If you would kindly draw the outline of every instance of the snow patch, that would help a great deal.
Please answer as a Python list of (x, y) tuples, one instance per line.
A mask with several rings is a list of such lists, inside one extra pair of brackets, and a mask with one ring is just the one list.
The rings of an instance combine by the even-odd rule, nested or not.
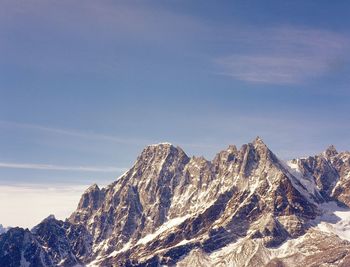
[(129, 242), (125, 244), (123, 248), (117, 251), (115, 251), (111, 253), (110, 253), (108, 257), (114, 257), (120, 253), (126, 251), (130, 248), (132, 243), (131, 242), (130, 240)]
[(153, 233), (149, 234), (142, 238), (137, 241), (136, 245), (142, 244), (145, 244), (156, 238), (159, 235), (167, 230), (168, 230), (180, 224), (190, 217), (189, 215), (185, 215), (187, 216), (179, 217), (175, 218), (170, 220), (166, 222), (162, 225)]
[(239, 238), (235, 243), (231, 243), (228, 245), (210, 254), (209, 257), (213, 260), (217, 259), (218, 258), (226, 255), (232, 252), (237, 250), (239, 253), (239, 249), (241, 249), (240, 245), (243, 244), (246, 239), (247, 238)]
[(289, 178), (295, 188), (311, 203), (316, 204), (314, 198), (316, 199), (318, 198), (314, 195), (318, 193), (318, 189), (314, 181), (310, 179), (307, 178), (309, 177), (304, 177), (300, 170), (298, 165), (299, 159), (295, 160), (297, 161), (291, 160), (293, 161), (288, 161), (286, 162), (280, 161), (282, 165), (286, 168), (291, 176)]
[(321, 205), (320, 206), (323, 212), (322, 215), (315, 219), (314, 222), (319, 230), (323, 232), (336, 234), (339, 238), (350, 241), (350, 208), (342, 208), (338, 206), (335, 202), (329, 202)]

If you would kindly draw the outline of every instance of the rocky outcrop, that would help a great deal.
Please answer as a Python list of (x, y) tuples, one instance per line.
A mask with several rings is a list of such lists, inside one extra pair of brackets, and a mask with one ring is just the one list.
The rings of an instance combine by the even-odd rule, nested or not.
[(45, 219), (38, 225), (31, 230), (31, 232), (36, 239), (41, 245), (42, 247), (47, 248), (46, 251), (55, 265), (68, 266), (74, 266), (82, 263), (88, 259), (92, 248), (92, 238), (83, 225), (75, 225), (68, 222), (57, 220), (52, 216)]
[(344, 152), (338, 153), (334, 146), (330, 146), (326, 151), (318, 155), (300, 159), (296, 159), (291, 162), (297, 166), (297, 170), (301, 173), (303, 177), (312, 181), (316, 184), (317, 189), (322, 196), (324, 201), (337, 200), (347, 206), (350, 206), (350, 156), (350, 152)]
[(49, 216), (38, 225), (31, 230), (19, 228), (12, 228), (4, 234), (0, 236), (0, 267), (23, 266), (29, 267), (54, 266), (79, 266), (88, 260), (91, 253), (92, 243), (92, 239), (90, 235), (82, 225), (75, 225), (55, 219), (54, 216)]
[(41, 245), (29, 230), (16, 227), (12, 228), (4, 234), (0, 235), (0, 267), (14, 267), (23, 266), (34, 267), (55, 266), (50, 257)]

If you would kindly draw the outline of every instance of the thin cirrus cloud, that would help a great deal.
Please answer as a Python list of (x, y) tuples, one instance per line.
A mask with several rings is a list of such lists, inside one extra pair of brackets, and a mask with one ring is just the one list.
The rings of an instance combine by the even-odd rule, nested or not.
[(230, 56), (220, 60), (217, 62), (225, 68), (225, 72), (221, 73), (221, 74), (233, 77), (239, 80), (255, 83), (291, 84), (303, 82), (304, 79), (313, 75), (319, 75), (327, 71), (328, 67), (326, 63), (313, 58), (284, 57), (277, 55), (248, 55), (244, 56)]
[[(24, 123), (13, 122), (9, 121), (0, 120), (0, 127), (12, 128), (27, 129), (45, 132), (55, 134), (66, 136), (76, 137), (102, 141), (112, 142), (114, 143), (130, 145), (145, 145), (149, 144), (158, 143), (157, 141), (149, 139), (128, 138), (111, 135), (76, 130), (74, 129), (65, 129), (52, 127), (48, 127), (43, 125)], [(213, 148), (218, 146), (206, 143), (194, 142), (190, 143), (182, 142), (178, 142), (182, 145), (187, 147), (202, 148)], [(177, 141), (173, 143), (178, 143)]]
[(93, 172), (122, 172), (126, 171), (126, 168), (119, 168), (108, 166), (74, 166), (58, 165), (46, 164), (26, 163), (22, 163), (4, 162), (0, 162), (0, 168), (21, 169), (43, 170), (67, 171)]
[(246, 45), (247, 50), (217, 58), (215, 59), (215, 63), (222, 69), (218, 74), (229, 76), (235, 79), (247, 82), (256, 83), (279, 84), (300, 84), (312, 78), (319, 77), (335, 69), (334, 66), (339, 66), (338, 63), (344, 59), (346, 51), (349, 46), (349, 40), (346, 36), (336, 33), (312, 29), (279, 28), (256, 31), (248, 31), (240, 36), (236, 41)]
[(139, 144), (150, 143), (153, 141), (140, 139), (124, 138), (116, 136), (110, 135), (101, 134), (92, 132), (87, 132), (70, 129), (64, 129), (34, 124), (24, 123), (20, 123), (8, 121), (0, 121), (0, 126), (7, 127), (29, 129), (57, 134), (62, 135), (66, 135), (76, 137), (106, 141), (110, 141), (123, 144)]

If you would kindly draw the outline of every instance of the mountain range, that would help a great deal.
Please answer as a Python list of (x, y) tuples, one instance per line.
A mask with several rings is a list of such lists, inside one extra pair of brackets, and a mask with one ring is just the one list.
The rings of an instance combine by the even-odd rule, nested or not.
[(238, 149), (232, 145), (220, 152), (210, 161), (202, 157), (189, 157), (181, 148), (165, 143), (147, 146), (138, 157), (134, 165), (124, 174), (105, 188), (100, 188), (95, 184), (89, 187), (81, 197), (76, 210), (65, 221), (57, 220), (52, 214), (31, 230), (13, 227), (0, 235), (0, 267), (83, 266), (189, 266), (193, 267), (210, 266), (265, 267), (310, 266), (350, 266), (350, 152), (338, 152), (333, 145), (318, 155), (286, 161), (281, 160), (258, 138)]

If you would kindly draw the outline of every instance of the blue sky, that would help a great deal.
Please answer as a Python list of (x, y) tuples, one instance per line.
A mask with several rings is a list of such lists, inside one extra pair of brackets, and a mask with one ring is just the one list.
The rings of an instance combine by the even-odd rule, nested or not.
[(231, 144), (241, 145), (260, 135), (277, 155), (284, 159), (322, 152), (330, 144), (335, 144), (338, 150), (349, 150), (350, 62), (350, 1), (105, 1), (45, 1), (41, 0), (25, 1), (1, 0), (0, 23), (0, 184), (7, 185), (34, 184), (105, 184), (113, 180), (132, 164), (146, 144), (168, 141), (180, 146), (190, 155), (203, 155), (210, 159), (219, 151)]

